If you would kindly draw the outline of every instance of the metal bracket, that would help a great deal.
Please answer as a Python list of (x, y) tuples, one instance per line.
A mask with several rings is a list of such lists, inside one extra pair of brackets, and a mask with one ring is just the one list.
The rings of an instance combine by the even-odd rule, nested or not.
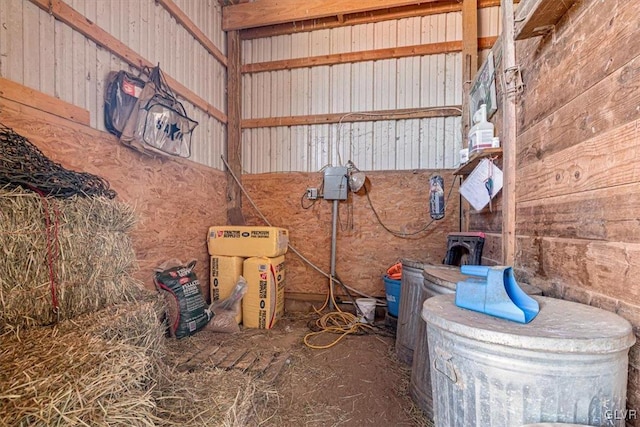
[(518, 95), (524, 91), (524, 84), (522, 78), (521, 70), (519, 65), (505, 69), (504, 74), (504, 79), (503, 79), (505, 87), (504, 88), (507, 97), (512, 97)]

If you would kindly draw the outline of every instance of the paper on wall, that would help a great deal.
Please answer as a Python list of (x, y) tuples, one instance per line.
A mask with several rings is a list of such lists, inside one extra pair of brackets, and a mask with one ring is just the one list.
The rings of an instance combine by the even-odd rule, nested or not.
[(471, 205), (475, 209), (480, 211), (490, 202), (489, 193), (486, 186), (487, 179), (491, 176), (493, 183), (493, 190), (491, 196), (492, 199), (501, 189), (503, 185), (503, 173), (493, 162), (485, 158), (478, 165), (465, 180), (460, 187), (460, 193)]

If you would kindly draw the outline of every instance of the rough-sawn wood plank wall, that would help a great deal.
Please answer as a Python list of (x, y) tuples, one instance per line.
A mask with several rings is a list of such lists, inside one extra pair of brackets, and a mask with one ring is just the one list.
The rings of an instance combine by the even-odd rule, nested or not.
[[(640, 44), (637, 37), (640, 3), (606, 0), (601, 2), (577, 2), (547, 36), (518, 41), (516, 57), (522, 71), (525, 88), (519, 97), (516, 154), (516, 270), (519, 278), (542, 288), (546, 294), (591, 305), (615, 312), (631, 322), (640, 343), (640, 235), (639, 229), (640, 173), (638, 162), (640, 103)], [(491, 213), (486, 210), (470, 214), (470, 228), (488, 231), (483, 260), (487, 264), (499, 263), (501, 250), (501, 208)], [(640, 408), (640, 344), (636, 344), (630, 351), (628, 408)], [(495, 129), (499, 133), (503, 125), (498, 116)], [(640, 425), (638, 420), (631, 420), (629, 425)]]

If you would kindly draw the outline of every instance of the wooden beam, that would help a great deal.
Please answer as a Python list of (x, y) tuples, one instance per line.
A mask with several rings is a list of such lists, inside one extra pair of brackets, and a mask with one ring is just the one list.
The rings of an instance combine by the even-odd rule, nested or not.
[[(478, 69), (478, 4), (477, 0), (463, 0), (462, 9), (462, 80), (462, 115), (461, 122), (463, 141), (463, 146), (467, 148), (467, 136), (469, 131), (470, 125), (469, 100), (471, 83)], [(467, 201), (464, 199), (460, 206), (463, 220), (463, 230), (468, 232), (470, 220), (470, 207)]]
[(171, 0), (156, 0), (161, 6), (165, 8), (170, 15), (203, 46), (203, 47), (223, 65), (227, 66), (227, 58), (184, 12)]
[(553, 0), (528, 0), (522, 2), (517, 12), (517, 16), (515, 26), (515, 38), (519, 40), (542, 35), (552, 30), (553, 28), (562, 17), (573, 5), (578, 0), (565, 0), (561, 1)]
[[(503, 164), (502, 215), (503, 219), (502, 226), (502, 265), (512, 266), (515, 264), (516, 226), (516, 182), (516, 126), (517, 122), (516, 111), (516, 96), (505, 89), (503, 96), (503, 128), (501, 137), (503, 148)], [(515, 67), (516, 63), (514, 27), (513, 0), (502, 0), (502, 27), (503, 31), (501, 36), (503, 56), (502, 65), (503, 81), (508, 69)]]
[[(263, 27), (248, 28), (240, 32), (241, 38), (245, 40), (270, 37), (280, 35), (308, 32), (324, 29), (336, 28), (361, 24), (367, 24), (385, 21), (455, 12), (462, 11), (462, 4), (446, 0), (430, 3), (426, 3), (351, 14), (343, 14), (344, 22), (333, 16)], [(478, 8), (496, 7), (500, 5), (500, 0), (479, 0)]]
[[(108, 50), (132, 66), (140, 69), (144, 67), (151, 67), (155, 65), (138, 54), (119, 40), (111, 35), (64, 2), (60, 0), (29, 0), (34, 4), (52, 15), (57, 19), (96, 43), (98, 45)], [(180, 96), (212, 117), (223, 123), (228, 122), (225, 114), (170, 76), (165, 73), (165, 77), (170, 87)]]
[(227, 171), (227, 222), (232, 225), (244, 225), (244, 220), (241, 207), (242, 194), (238, 185), (230, 172), (232, 172), (240, 181), (242, 172), (241, 155), (241, 75), (240, 71), (241, 59), (241, 44), (238, 31), (230, 31), (227, 35), (227, 49), (229, 57), (227, 76), (227, 96), (228, 114), (226, 156), (230, 171)]
[(468, 106), (469, 100), (470, 86), (472, 81), (478, 70), (478, 17), (477, 0), (463, 0), (462, 20), (463, 25), (462, 30), (462, 76), (463, 98), (462, 129), (462, 135), (467, 136), (470, 124), (469, 110)]
[(67, 119), (86, 126), (90, 126), (90, 113), (86, 110), (61, 100), (7, 79), (0, 78), (0, 97), (49, 113), (53, 114), (59, 117)]
[(253, 119), (246, 119), (242, 120), (242, 128), (284, 127), (289, 126), (310, 125), (353, 122), (369, 122), (387, 120), (401, 120), (459, 116), (461, 112), (460, 106), (445, 106), (441, 107), (433, 107), (374, 111), (364, 112), (323, 114), (299, 116), (277, 117)]
[(429, 3), (437, 0), (352, 0), (348, 2), (340, 0), (306, 0), (303, 4), (298, 0), (257, 0), (250, 3), (227, 6), (223, 8), (223, 31), (236, 30), (318, 18), (343, 14), (355, 13), (422, 3)]
[[(461, 41), (451, 41), (418, 45), (353, 52), (291, 59), (248, 64), (242, 65), (242, 73), (253, 73), (300, 68), (330, 65), (399, 58), (457, 52), (462, 50), (463, 45)], [(491, 48), (497, 37), (489, 37), (481, 40), (480, 45), (484, 48)]]
[(390, 48), (344, 53), (317, 56), (258, 63), (246, 64), (242, 66), (242, 73), (252, 73), (279, 70), (330, 65), (387, 59), (455, 52), (460, 51), (462, 47), (462, 43), (457, 41), (445, 42)]

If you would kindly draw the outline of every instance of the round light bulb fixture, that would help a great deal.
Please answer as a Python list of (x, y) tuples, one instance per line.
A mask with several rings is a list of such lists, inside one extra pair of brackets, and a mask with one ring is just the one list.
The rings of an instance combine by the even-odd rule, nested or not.
[(349, 176), (348, 183), (349, 181), (349, 187), (353, 192), (357, 192), (363, 187), (365, 183), (366, 177), (365, 173), (360, 171), (355, 171), (357, 172), (352, 172)]

